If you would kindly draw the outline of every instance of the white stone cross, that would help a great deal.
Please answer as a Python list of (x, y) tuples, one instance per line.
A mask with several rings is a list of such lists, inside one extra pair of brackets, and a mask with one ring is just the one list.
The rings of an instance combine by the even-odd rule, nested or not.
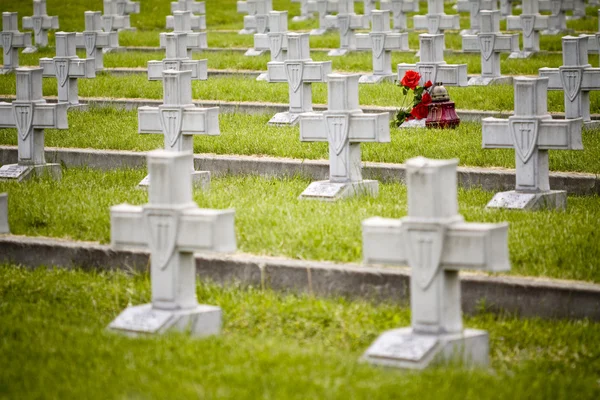
[(314, 199), (328, 201), (334, 201), (339, 199), (363, 194), (377, 197), (378, 191), (378, 180), (363, 180), (362, 175), (361, 155), (360, 142), (390, 142), (389, 113), (368, 114), (363, 113), (359, 106), (358, 91), (358, 82), (360, 75), (356, 74), (349, 75), (331, 74), (328, 77), (328, 110), (321, 113), (308, 112), (300, 115), (300, 140), (309, 142), (320, 141), (327, 141), (329, 145), (329, 161), (330, 165), (329, 180), (312, 182), (301, 195), (300, 199)]
[(131, 30), (130, 17), (125, 11), (126, 3), (118, 3), (117, 0), (104, 0), (103, 3), (104, 13), (102, 17), (103, 31), (108, 32), (123, 30)]
[(444, 11), (444, 0), (428, 0), (428, 10), (426, 15), (415, 15), (413, 19), (415, 30), (422, 30), (427, 29), (429, 34), (440, 34), (447, 30), (460, 30), (459, 15), (447, 15)]
[(188, 33), (181, 32), (179, 33), (160, 33), (161, 42), (166, 48), (166, 58), (161, 61), (152, 60), (148, 62), (148, 80), (161, 80), (163, 77), (163, 71), (170, 70), (187, 71), (191, 71), (193, 80), (207, 80), (208, 76), (207, 63), (207, 59), (199, 60), (194, 60), (189, 58), (188, 43)]
[(598, 32), (594, 34), (588, 35), (580, 35), (588, 38), (588, 52), (591, 54), (598, 54), (600, 57), (600, 8), (598, 11)]
[(498, 0), (468, 0), (464, 1), (457, 1), (457, 10), (463, 12), (469, 12), (470, 16), (470, 29), (461, 31), (460, 34), (463, 35), (467, 34), (471, 35), (476, 34), (481, 30), (480, 21), (480, 11), (485, 11), (498, 10)]
[(363, 4), (363, 14), (369, 16), (373, 10), (376, 10), (376, 4), (377, 0), (356, 0), (354, 1), (358, 3), (362, 2)]
[(71, 105), (75, 105), (79, 104), (78, 93), (78, 78), (96, 78), (96, 69), (95, 60), (91, 58), (81, 59), (76, 55), (76, 33), (72, 32), (58, 32), (55, 34), (56, 48), (56, 57), (52, 58), (40, 58), (39, 61), (42, 68), (44, 77), (56, 77), (58, 86), (58, 98), (59, 102), (66, 102)]
[(540, 50), (540, 31), (548, 29), (549, 16), (539, 14), (539, 0), (523, 0), (522, 7), (522, 14), (518, 16), (507, 16), (507, 30), (521, 30), (523, 34), (523, 51), (519, 53), (512, 53), (508, 58), (527, 58)]
[(548, 90), (564, 90), (564, 95), (565, 117), (568, 119), (583, 118), (584, 123), (592, 125), (590, 114), (590, 91), (600, 91), (600, 68), (592, 68), (588, 61), (588, 53), (587, 49), (588, 41), (587, 37), (580, 37), (566, 36), (562, 38), (562, 47), (563, 65), (558, 68), (543, 68), (539, 69), (539, 76), (549, 78)]
[(575, 11), (575, 2), (572, 0), (539, 0), (539, 7), (540, 11), (546, 11), (551, 13), (548, 22), (548, 29), (542, 32), (545, 34), (556, 34), (563, 33), (568, 31), (566, 24), (566, 11)]
[[(246, 12), (249, 14), (243, 17), (243, 29), (237, 33), (242, 34), (267, 33), (268, 29), (268, 15), (270, 11), (272, 11), (272, 0), (248, 0), (243, 3), (246, 3)], [(238, 13), (239, 11), (239, 2), (238, 3)]]
[(308, 4), (309, 0), (291, 0), (292, 3), (300, 3), (300, 15), (298, 16), (294, 16), (292, 19), (293, 22), (298, 22), (305, 21), (314, 17), (312, 13), (309, 11), (309, 7)]
[(269, 124), (284, 125), (293, 125), (297, 124), (299, 115), (303, 113), (312, 111), (312, 83), (319, 82), (326, 82), (328, 74), (332, 71), (331, 61), (321, 62), (315, 62), (310, 58), (309, 35), (303, 34), (287, 33), (288, 57), (286, 61), (274, 61), (268, 63), (268, 82), (284, 82), (288, 83), (289, 91), (289, 100), (290, 106), (288, 112), (278, 113), (269, 121)]
[(481, 75), (470, 79), (468, 83), (470, 85), (512, 84), (512, 77), (502, 77), (500, 69), (500, 53), (505, 52), (519, 52), (519, 34), (502, 34), (500, 31), (500, 19), (501, 17), (499, 9), (494, 11), (482, 11), (479, 13), (480, 23), (480, 32), (476, 35), (462, 35), (462, 46), (464, 52), (479, 52), (481, 56)]
[(372, 31), (368, 34), (356, 34), (356, 46), (357, 50), (370, 50), (372, 54), (373, 74), (361, 76), (359, 83), (377, 83), (386, 80), (394, 80), (395, 75), (392, 71), (391, 62), (391, 50), (405, 51), (409, 50), (408, 39), (408, 33), (392, 33), (390, 29), (390, 11), (386, 10), (371, 10)]
[[(164, 148), (169, 151), (176, 152), (193, 152), (193, 135), (209, 135), (213, 136), (220, 135), (219, 122), (219, 107), (203, 108), (196, 107), (193, 103), (191, 82), (192, 78), (192, 71), (182, 71), (168, 70), (163, 72), (163, 104), (158, 107), (138, 107), (138, 133), (162, 134), (164, 138)], [(193, 159), (187, 169), (192, 175), (195, 186), (204, 189), (208, 189), (210, 182), (210, 173), (206, 171), (194, 171)], [(148, 179), (144, 179), (140, 185), (145, 186)]]
[(420, 86), (423, 86), (428, 80), (435, 84), (439, 82), (446, 86), (467, 86), (468, 82), (467, 77), (467, 64), (447, 64), (443, 58), (444, 34), (419, 34), (420, 45), (420, 61), (415, 64), (410, 64), (402, 63), (398, 64), (398, 80), (400, 81), (408, 70), (417, 70), (421, 76)]
[[(192, 20), (194, 17), (190, 11), (175, 11), (173, 16), (167, 16), (167, 25), (171, 25), (174, 33), (187, 33), (186, 45), (188, 58), (192, 59), (192, 51), (200, 51), (208, 48), (206, 32), (194, 32), (192, 25)], [(166, 36), (162, 34), (160, 36), (160, 48), (167, 48)], [(172, 17), (171, 21), (168, 17)], [(172, 24), (168, 24), (170, 20)]]
[(76, 48), (84, 48), (86, 51), (86, 58), (93, 58), (95, 61), (95, 65), (96, 71), (100, 71), (104, 69), (103, 60), (103, 49), (119, 48), (118, 32), (102, 32), (102, 17), (101, 12), (85, 11), (85, 29), (83, 33), (76, 33)]
[(192, 157), (191, 153), (176, 153), (158, 150), (148, 153), (148, 167), (151, 178), (149, 189), (149, 203), (143, 206), (123, 204), (111, 207), (111, 246), (116, 249), (127, 249), (131, 248), (148, 249), (150, 253), (152, 302), (144, 305), (128, 307), (109, 325), (109, 329), (128, 334), (160, 334), (169, 330), (190, 331), (193, 336), (206, 336), (220, 333), (222, 322), (221, 309), (215, 306), (199, 305), (196, 296), (196, 271), (195, 252), (232, 252), (236, 250), (234, 223), (235, 210), (200, 209), (193, 200), (191, 181), (187, 173)]
[(0, 234), (10, 234), (9, 222), (8, 221), (8, 193), (0, 193)]
[(176, 11), (189, 11), (196, 14), (206, 14), (206, 9), (204, 1), (187, 0), (178, 0), (171, 3), (171, 12), (173, 13)]
[(507, 119), (485, 118), (482, 122), (482, 148), (515, 148), (516, 190), (496, 194), (486, 207), (499, 208), (524, 209), (555, 208), (564, 209), (566, 205), (566, 191), (550, 190), (549, 177), (548, 150), (583, 150), (581, 134), (582, 128), (582, 119), (553, 120), (547, 112), (547, 101), (548, 79), (543, 77), (536, 78), (516, 77), (514, 81), (514, 115)]
[(63, 129), (68, 129), (67, 113), (68, 103), (49, 104), (42, 98), (42, 68), (16, 68), (16, 100), (11, 103), (0, 102), (0, 128), (17, 128), (18, 140), (18, 164), (4, 165), (0, 170), (0, 179), (15, 179), (19, 181), (26, 179), (32, 175), (48, 172), (55, 178), (60, 179), (61, 175), (61, 168), (59, 164), (46, 164), (44, 149), (44, 128)]
[(513, 3), (512, 5), (513, 0), (500, 0), (500, 7), (501, 15), (504, 17), (509, 16), (513, 14)]
[(326, 0), (308, 0), (307, 7), (309, 12), (313, 12), (318, 13), (319, 27), (311, 30), (310, 33), (311, 36), (319, 36), (324, 34), (328, 31), (336, 28), (336, 19), (328, 19), (329, 13), (338, 11), (338, 4), (336, 1)]
[[(263, 54), (269, 50), (271, 53), (271, 61), (281, 61), (285, 60), (287, 42), (286, 44), (286, 36), (288, 32), (288, 24), (287, 20), (288, 16), (288, 11), (270, 11), (267, 16), (268, 33), (256, 33), (254, 36), (254, 48), (251, 48), (246, 51), (245, 56), (258, 56)], [(257, 18), (261, 18), (264, 16), (257, 16)]]
[(23, 29), (30, 29), (34, 31), (34, 41), (36, 45), (43, 47), (48, 46), (48, 30), (59, 30), (59, 25), (58, 16), (47, 16), (46, 0), (33, 0), (33, 16), (29, 17), (23, 17), (22, 21)]
[(419, 0), (381, 0), (380, 5), (381, 10), (388, 10), (392, 12), (392, 28), (394, 32), (404, 31), (408, 29), (407, 20), (407, 13), (412, 12), (419, 12)]
[(18, 13), (14, 12), (2, 12), (2, 19), (3, 23), (2, 26), (3, 30), (0, 34), (1, 35), (3, 52), (2, 51), (3, 61), (3, 68), (0, 70), (0, 74), (9, 72), (19, 67), (19, 57), (18, 48), (24, 48), (31, 47), (32, 43), (31, 38), (31, 32), (23, 33), (18, 31)]
[(486, 366), (489, 362), (489, 341), (487, 331), (463, 329), (461, 303), (461, 293), (459, 271), (463, 269), (471, 269), (489, 272), (501, 272), (510, 270), (508, 243), (508, 224), (467, 223), (458, 212), (456, 167), (459, 160), (434, 160), (418, 157), (406, 161), (406, 179), (408, 190), (408, 215), (400, 220), (376, 217), (363, 220), (363, 262), (399, 265), (408, 265), (411, 269), (410, 287), (411, 327), (396, 329), (384, 333), (364, 352), (363, 359), (371, 363), (395, 367), (421, 369), (435, 363), (460, 360), (466, 365)]
[(354, 4), (353, 0), (338, 0), (338, 14), (334, 16), (325, 16), (338, 30), (340, 34), (340, 49), (333, 49), (328, 52), (328, 56), (342, 56), (348, 53), (348, 52), (356, 50), (356, 29), (369, 29), (369, 17), (366, 15), (359, 15), (354, 13)]
[[(190, 11), (174, 11), (173, 14), (166, 17), (166, 29), (172, 29), (176, 32), (183, 31), (188, 32), (201, 31), (206, 30), (206, 15), (195, 15)], [(176, 21), (176, 19), (183, 19), (183, 21)]]
[(115, 15), (124, 16), (132, 14), (140, 14), (140, 2), (134, 2), (130, 0), (104, 0), (104, 10), (105, 14), (111, 15)]

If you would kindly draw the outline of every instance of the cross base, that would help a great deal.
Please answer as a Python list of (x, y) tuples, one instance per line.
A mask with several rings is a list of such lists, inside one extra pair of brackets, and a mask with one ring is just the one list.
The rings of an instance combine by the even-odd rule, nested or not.
[(546, 192), (536, 193), (528, 193), (515, 191), (500, 192), (495, 194), (492, 200), (487, 204), (486, 208), (495, 208), (516, 209), (532, 211), (543, 209), (555, 209), (562, 210), (566, 209), (567, 201), (567, 195), (566, 191), (556, 190), (551, 190)]
[(268, 72), (264, 72), (266, 73), (261, 73), (257, 76), (256, 81), (269, 81)]
[(600, 120), (591, 120), (589, 121), (584, 121), (582, 130), (594, 130), (600, 128)]
[(42, 176), (48, 173), (54, 180), (60, 180), (62, 177), (62, 170), (60, 164), (27, 165), (13, 164), (7, 164), (0, 167), (0, 181), (5, 180), (15, 180), (19, 182), (29, 179), (34, 176)]
[(376, 197), (378, 196), (379, 182), (375, 180), (364, 180), (356, 182), (339, 183), (327, 181), (317, 181), (310, 184), (299, 197), (298, 199), (317, 200), (333, 202), (345, 198), (353, 197), (361, 195)]
[(282, 113), (278, 113), (271, 118), (268, 123), (270, 125), (287, 125), (294, 126), (298, 124), (299, 122), (300, 113), (280, 112)]
[(540, 33), (543, 35), (555, 35), (559, 34), (568, 35), (572, 34), (575, 32), (571, 29), (561, 29), (554, 28), (550, 29), (542, 30)]
[(414, 333), (412, 328), (408, 327), (388, 331), (379, 336), (363, 355), (361, 360), (373, 364), (397, 368), (414, 369), (423, 369), (433, 364), (442, 364), (457, 363), (463, 366), (477, 366), (484, 367), (489, 364), (489, 339), (487, 331), (468, 329), (458, 333), (431, 335)]
[(398, 127), (402, 129), (417, 128), (426, 128), (426, 118), (421, 118), (423, 119), (414, 119), (406, 121), (403, 122), (403, 123)]
[(310, 14), (310, 16), (306, 15), (302, 16), (294, 16), (292, 19), (293, 22), (301, 22), (306, 21), (310, 19), (314, 18), (314, 15)]
[(475, 35), (479, 33), (481, 31), (477, 29), (464, 29), (459, 32), (460, 37), (461, 36), (470, 35)]
[(325, 34), (328, 30), (329, 29), (323, 28), (318, 28), (316, 29), (312, 29), (309, 33), (310, 36), (321, 36)]
[(525, 59), (530, 57), (536, 52), (531, 51), (523, 50), (522, 51), (510, 53), (509, 57), (507, 58), (512, 59)]
[(380, 83), (385, 81), (389, 81), (393, 82), (396, 78), (396, 74), (380, 74), (378, 75), (373, 74), (369, 75), (362, 75), (359, 79), (359, 83), (366, 84), (373, 84)]
[[(192, 177), (192, 188), (197, 189), (204, 191), (208, 191), (210, 187), (210, 171), (193, 171), (191, 175)], [(150, 183), (150, 178), (148, 174), (138, 185), (138, 188), (142, 189), (148, 187)]]
[(31, 47), (25, 47), (27, 48), (23, 49), (22, 54), (29, 54), (37, 52), (37, 47), (33, 46), (29, 46)]
[(256, 29), (248, 29), (244, 28), (238, 32), (238, 34), (243, 35), (251, 35), (257, 33)]
[(266, 50), (257, 50), (253, 48), (251, 48), (247, 50), (244, 55), (247, 56), (260, 56), (266, 53), (268, 51)]
[(344, 48), (341, 48), (337, 49), (333, 49), (328, 52), (328, 56), (343, 56), (347, 54), (352, 49)]
[(220, 334), (222, 323), (222, 313), (221, 308), (215, 306), (205, 305), (199, 305), (193, 309), (179, 310), (165, 310), (153, 309), (151, 304), (145, 304), (139, 306), (129, 307), (119, 314), (116, 319), (111, 322), (107, 329), (114, 331), (130, 336), (134, 336), (154, 334), (161, 334), (171, 331), (189, 332), (192, 336), (201, 337)]
[(513, 85), (513, 78), (509, 76), (493, 77), (489, 77), (477, 76), (469, 79), (468, 86), (477, 86), (500, 85)]

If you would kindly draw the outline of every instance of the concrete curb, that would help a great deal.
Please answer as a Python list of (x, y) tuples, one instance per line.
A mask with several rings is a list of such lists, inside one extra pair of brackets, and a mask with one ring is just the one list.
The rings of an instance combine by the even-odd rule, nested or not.
[[(195, 166), (197, 170), (211, 171), (214, 176), (233, 175), (255, 175), (271, 177), (283, 177), (299, 175), (315, 180), (327, 179), (329, 174), (329, 163), (324, 160), (305, 160), (267, 157), (195, 154)], [(146, 168), (146, 152), (105, 150), (54, 148), (46, 147), (45, 152), (47, 162), (52, 163), (64, 164), (68, 167), (86, 167), (104, 170), (123, 168)], [(457, 169), (459, 185), (464, 188), (480, 188), (490, 191), (503, 191), (515, 189), (515, 171), (510, 169), (490, 168), (460, 167)], [(564, 190), (573, 195), (600, 195), (600, 176), (592, 174), (553, 172), (549, 175), (551, 187), (556, 190)], [(365, 178), (378, 180), (388, 183), (405, 183), (405, 165), (365, 162), (363, 172)], [(17, 146), (0, 146), (0, 165), (17, 163)]]
[[(207, 279), (222, 285), (237, 283), (276, 290), (309, 293), (321, 296), (339, 296), (391, 302), (408, 305), (409, 299), (409, 272), (407, 268), (374, 266), (363, 266), (356, 264), (336, 264), (328, 262), (303, 261), (241, 254), (225, 255), (204, 255), (196, 255), (197, 273), (201, 279)], [(507, 312), (523, 317), (558, 318), (600, 320), (600, 285), (580, 282), (505, 276), (489, 276), (481, 274), (461, 273), (462, 303), (464, 312), (471, 314), (485, 306), (486, 310)], [(4, 235), (0, 235), (0, 263), (13, 263), (29, 267), (52, 266), (63, 268), (79, 267), (85, 270), (118, 270), (143, 272), (148, 270), (149, 254), (143, 251), (122, 250), (116, 251), (107, 246), (94, 243)]]

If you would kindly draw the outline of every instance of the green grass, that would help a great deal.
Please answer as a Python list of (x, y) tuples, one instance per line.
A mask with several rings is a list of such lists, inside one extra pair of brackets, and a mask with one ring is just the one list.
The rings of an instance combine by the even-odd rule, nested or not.
[(596, 399), (600, 394), (598, 382), (600, 325), (587, 321), (550, 321), (497, 316), (483, 312), (465, 319), (466, 326), (489, 330), (492, 370), (439, 367), (422, 372), (407, 372), (372, 367), (358, 362), (358, 358), (382, 331), (410, 324), (409, 311), (396, 305), (334, 299), (320, 299), (307, 295), (282, 294), (256, 288), (221, 288), (205, 283), (198, 284), (197, 293), (200, 302), (219, 305), (223, 309), (224, 323), (222, 336), (199, 340), (180, 334), (134, 339), (108, 333), (105, 328), (129, 303), (138, 304), (150, 301), (150, 283), (146, 274), (127, 275), (121, 272), (94, 273), (40, 268), (33, 271), (13, 266), (0, 266), (0, 396), (6, 398), (65, 398), (108, 399), (137, 398), (302, 399), (313, 398), (342, 399), (384, 399), (397, 398), (444, 399)]
[[(232, 208), (236, 209), (236, 232), (240, 251), (260, 255), (283, 256), (296, 259), (327, 260), (342, 262), (360, 262), (362, 245), (360, 224), (363, 219), (373, 216), (399, 218), (407, 215), (406, 187), (398, 184), (381, 184), (379, 198), (362, 197), (335, 203), (301, 201), (296, 198), (310, 184), (308, 180), (298, 177), (283, 179), (269, 179), (251, 176), (213, 178), (211, 193), (195, 192), (194, 197), (200, 207), (221, 209)], [(478, 190), (459, 190), (460, 211), (468, 221), (485, 222), (510, 222), (509, 243), (513, 274), (600, 282), (600, 237), (597, 230), (597, 223), (600, 218), (600, 198), (570, 196), (567, 212), (550, 211), (530, 212), (484, 209), (494, 193)], [(9, 220), (12, 232), (19, 235), (56, 237), (76, 240), (109, 242), (109, 207), (120, 203), (143, 204), (147, 202), (146, 193), (135, 188), (145, 173), (139, 170), (117, 170), (109, 172), (71, 168), (65, 171), (61, 183), (45, 178), (24, 183), (0, 182), (0, 192), (9, 192)]]
[[(515, 168), (515, 151), (508, 149), (481, 149), (481, 125), (476, 123), (462, 123), (457, 130), (420, 130), (391, 128), (391, 143), (362, 143), (362, 161), (402, 163), (408, 159), (419, 155), (434, 158), (458, 158), (461, 165), (467, 166)], [(267, 125), (270, 115), (236, 114), (220, 114), (221, 136), (195, 136), (194, 141), (194, 153), (203, 153), (251, 155), (263, 155), (301, 159), (328, 159), (328, 143), (299, 142), (299, 127), (276, 127)], [(45, 131), (46, 145), (53, 147), (146, 151), (163, 146), (163, 135), (142, 135), (137, 133), (137, 111), (128, 111), (105, 107), (93, 107), (87, 112), (71, 111), (68, 115), (70, 128), (66, 131), (49, 129)], [(583, 132), (584, 151), (550, 151), (550, 169), (556, 171), (570, 171), (600, 174), (600, 131), (596, 130)], [(16, 129), (0, 129), (0, 144), (17, 145)]]

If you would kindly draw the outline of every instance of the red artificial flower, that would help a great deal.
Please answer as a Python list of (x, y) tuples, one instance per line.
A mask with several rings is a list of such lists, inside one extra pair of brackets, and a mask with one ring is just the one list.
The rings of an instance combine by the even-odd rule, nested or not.
[(413, 90), (417, 87), (421, 78), (420, 74), (417, 72), (412, 70), (408, 70), (405, 74), (401, 81), (401, 85)]
[(432, 99), (429, 93), (426, 92), (422, 94), (421, 104), (428, 105), (432, 102)]
[(427, 117), (428, 115), (428, 105), (421, 102), (416, 106), (412, 109), (410, 114), (416, 119), (422, 119)]
[(433, 85), (431, 81), (429, 80), (425, 83), (424, 88), (426, 89), (430, 88)]

